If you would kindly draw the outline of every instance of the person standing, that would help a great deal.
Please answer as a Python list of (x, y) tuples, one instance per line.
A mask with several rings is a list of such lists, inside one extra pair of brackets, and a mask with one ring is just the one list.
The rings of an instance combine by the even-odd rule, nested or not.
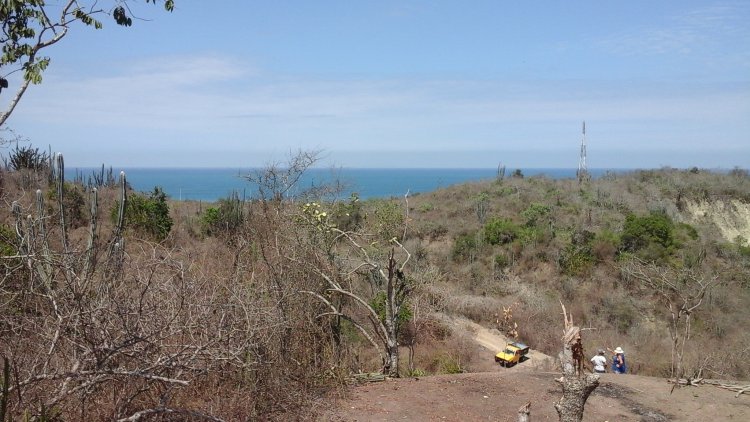
[(593, 369), (595, 373), (606, 373), (605, 367), (606, 368), (607, 361), (604, 350), (599, 350), (597, 355), (595, 355), (591, 360), (593, 365)]
[(613, 352), (612, 367), (612, 372), (619, 374), (625, 374), (627, 370), (624, 351), (619, 345)]

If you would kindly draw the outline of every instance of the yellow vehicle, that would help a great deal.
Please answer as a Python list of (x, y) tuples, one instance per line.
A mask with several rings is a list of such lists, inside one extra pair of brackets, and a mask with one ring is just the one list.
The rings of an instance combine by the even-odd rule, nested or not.
[(512, 366), (524, 360), (529, 351), (529, 346), (518, 342), (511, 343), (508, 343), (503, 351), (499, 352), (495, 355), (495, 361), (506, 367)]

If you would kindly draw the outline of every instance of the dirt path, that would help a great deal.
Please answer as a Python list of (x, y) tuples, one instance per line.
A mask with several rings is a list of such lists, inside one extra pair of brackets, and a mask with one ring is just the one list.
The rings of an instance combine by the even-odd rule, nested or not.
[[(515, 421), (518, 408), (531, 401), (531, 421), (558, 421), (553, 405), (561, 396), (561, 389), (555, 378), (559, 377), (559, 371), (546, 369), (554, 367), (554, 359), (532, 349), (529, 360), (511, 368), (502, 368), (494, 362), (494, 354), (508, 343), (508, 339), (497, 330), (487, 329), (466, 319), (448, 318), (454, 327), (472, 333), (477, 343), (487, 354), (487, 362), (481, 372), (413, 378), (393, 379), (351, 387), (346, 398), (324, 403), (325, 409), (317, 421)], [(601, 374), (599, 386), (588, 399), (583, 421), (637, 421), (646, 422), (719, 420), (724, 421), (750, 421), (750, 393), (735, 397), (735, 393), (712, 386), (678, 388), (671, 392), (671, 386), (664, 379), (629, 375), (608, 374)]]
[[(334, 404), (333, 408), (320, 417), (317, 421), (515, 421), (518, 408), (531, 401), (531, 421), (558, 421), (553, 404), (562, 396), (559, 384), (554, 381), (558, 373), (527, 371), (472, 373), (391, 380), (354, 387), (350, 391), (350, 396)], [(663, 379), (628, 375), (602, 374), (599, 386), (588, 399), (585, 409), (584, 421), (630, 421), (653, 422), (678, 421), (750, 421), (750, 397), (746, 393), (735, 399), (735, 393), (712, 386), (678, 388), (670, 394), (671, 385)]]
[[(494, 355), (498, 352), (504, 349), (507, 344), (512, 341), (496, 329), (488, 329), (472, 321), (465, 318), (449, 318), (450, 322), (455, 328), (465, 330), (473, 335), (475, 341), (481, 346), (489, 351), (488, 360), (494, 364)], [(502, 368), (506, 370), (529, 370), (552, 369), (554, 366), (554, 359), (549, 356), (531, 348), (525, 361), (510, 368)]]

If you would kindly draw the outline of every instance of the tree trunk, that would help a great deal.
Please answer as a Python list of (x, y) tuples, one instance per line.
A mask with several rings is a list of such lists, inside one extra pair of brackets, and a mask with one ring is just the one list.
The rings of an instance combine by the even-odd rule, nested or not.
[(398, 342), (397, 338), (398, 324), (397, 318), (398, 318), (399, 305), (396, 300), (396, 288), (393, 284), (397, 282), (396, 269), (396, 263), (394, 257), (394, 250), (392, 249), (389, 256), (388, 273), (388, 277), (386, 289), (385, 326), (387, 334), (386, 347), (387, 361), (383, 371), (390, 377), (399, 377), (398, 365), (399, 357)]
[(530, 422), (530, 412), (531, 402), (527, 402), (525, 405), (520, 408), (519, 409), (517, 415), (517, 422)]
[(563, 397), (555, 405), (559, 418), (560, 422), (579, 422), (583, 420), (584, 408), (586, 401), (591, 393), (599, 385), (599, 376), (595, 374), (589, 374), (582, 377), (562, 377)]
[(563, 375), (558, 381), (562, 384), (563, 396), (555, 405), (560, 422), (582, 422), (585, 403), (591, 393), (599, 385), (599, 376), (595, 374), (583, 375), (583, 352), (580, 328), (573, 325), (572, 316), (568, 319), (565, 308), (561, 302), (565, 323), (564, 335), (562, 339), (563, 349), (559, 356), (562, 365)]
[(399, 377), (399, 373), (398, 369), (399, 359), (398, 344), (393, 340), (390, 337), (387, 342), (387, 354), (386, 358), (387, 360), (383, 371), (387, 376), (395, 378)]

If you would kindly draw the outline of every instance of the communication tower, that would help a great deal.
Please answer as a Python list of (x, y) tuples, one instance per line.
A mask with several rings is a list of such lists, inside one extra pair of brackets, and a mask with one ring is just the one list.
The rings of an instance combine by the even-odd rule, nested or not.
[(579, 183), (587, 182), (590, 181), (591, 176), (587, 170), (586, 159), (586, 130), (585, 121), (583, 121), (582, 130), (582, 134), (580, 150), (580, 155), (578, 169), (576, 174)]

